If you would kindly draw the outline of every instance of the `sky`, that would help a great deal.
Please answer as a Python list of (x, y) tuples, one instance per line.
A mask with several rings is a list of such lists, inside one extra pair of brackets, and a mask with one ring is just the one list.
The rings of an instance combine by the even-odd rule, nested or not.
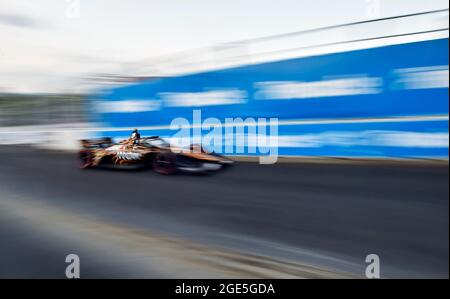
[(441, 0), (276, 0), (116, 0), (0, 0), (0, 92), (82, 92), (86, 84), (86, 78), (94, 74), (136, 74), (157, 75), (164, 71), (164, 67), (144, 69), (147, 62), (160, 60), (172, 53), (182, 53), (186, 50), (210, 47), (224, 43), (361, 20), (444, 8), (448, 8), (448, 1)]

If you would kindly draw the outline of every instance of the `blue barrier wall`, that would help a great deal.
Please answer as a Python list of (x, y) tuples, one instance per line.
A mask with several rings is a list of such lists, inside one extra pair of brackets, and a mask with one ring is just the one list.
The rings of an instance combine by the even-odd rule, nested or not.
[[(223, 121), (227, 118), (246, 117), (279, 118), (279, 155), (319, 156), (414, 157), (448, 157), (448, 39), (433, 40), (303, 58), (246, 66), (133, 84), (103, 92), (92, 99), (92, 110), (95, 120), (110, 128), (147, 128), (144, 134), (170, 136), (177, 133), (166, 128), (176, 116), (192, 119), (193, 110), (200, 109), (203, 119), (213, 117)], [(118, 130), (104, 133), (118, 137), (127, 136), (123, 131)], [(261, 154), (244, 152), (238, 154)]]

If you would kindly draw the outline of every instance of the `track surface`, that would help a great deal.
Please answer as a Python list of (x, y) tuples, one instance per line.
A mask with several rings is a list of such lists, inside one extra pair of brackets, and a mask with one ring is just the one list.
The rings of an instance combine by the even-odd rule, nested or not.
[[(80, 213), (89, 213), (101, 218), (179, 237), (209, 245), (305, 263), (351, 273), (363, 277), (366, 255), (376, 252), (381, 258), (382, 277), (449, 277), (449, 239), (448, 166), (287, 164), (263, 165), (242, 163), (226, 172), (208, 176), (193, 176), (181, 175), (170, 177), (160, 176), (149, 171), (79, 170), (73, 155), (41, 151), (23, 147), (6, 147), (0, 147), (0, 202), (12, 194)], [(42, 243), (30, 227), (22, 224), (15, 225), (8, 212), (0, 209), (0, 277), (57, 277), (61, 275), (54, 267), (58, 263), (55, 258), (71, 249), (62, 244)], [(133, 269), (120, 264), (117, 271), (113, 265), (105, 265), (93, 258), (90, 277), (127, 276), (133, 276)]]

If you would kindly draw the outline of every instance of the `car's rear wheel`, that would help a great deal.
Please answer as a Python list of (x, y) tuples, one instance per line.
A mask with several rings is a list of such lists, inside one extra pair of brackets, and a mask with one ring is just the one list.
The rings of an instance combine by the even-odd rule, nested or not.
[(167, 154), (160, 154), (156, 155), (152, 162), (152, 167), (155, 172), (164, 175), (170, 175), (175, 173), (176, 171), (175, 163), (173, 155)]
[(79, 164), (81, 169), (86, 169), (91, 167), (92, 165), (92, 161), (91, 154), (87, 152), (83, 152), (79, 154)]

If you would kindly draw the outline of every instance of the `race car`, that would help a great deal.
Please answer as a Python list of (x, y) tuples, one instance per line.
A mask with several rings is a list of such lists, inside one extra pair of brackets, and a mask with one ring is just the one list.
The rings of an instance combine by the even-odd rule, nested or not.
[(233, 161), (225, 157), (215, 153), (209, 153), (200, 145), (192, 145), (186, 149), (173, 146), (163, 139), (157, 136), (134, 139), (126, 139), (118, 143), (114, 143), (112, 139), (108, 137), (95, 139), (81, 140), (81, 144), (82, 148), (79, 152), (80, 165), (81, 169), (100, 167), (129, 168), (145, 167), (153, 169), (156, 173), (167, 175), (174, 174), (178, 172), (204, 173), (217, 171), (225, 168), (233, 163)]

